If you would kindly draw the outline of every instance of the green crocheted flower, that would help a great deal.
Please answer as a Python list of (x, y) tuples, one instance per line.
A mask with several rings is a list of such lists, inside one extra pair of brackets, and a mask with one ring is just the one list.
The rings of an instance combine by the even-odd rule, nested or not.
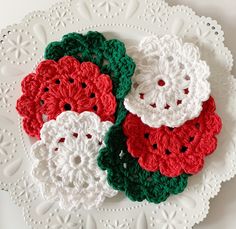
[(107, 171), (109, 184), (115, 189), (120, 191), (125, 192), (126, 196), (135, 201), (142, 201), (146, 199), (147, 201), (155, 203), (159, 203), (164, 201), (172, 194), (177, 194), (183, 192), (187, 184), (188, 179), (188, 175), (186, 174), (173, 178), (163, 176), (158, 172), (149, 172), (142, 169), (139, 165), (136, 159), (133, 158), (127, 151), (126, 142), (126, 138), (123, 132), (121, 125), (113, 125), (110, 129), (106, 136), (106, 141), (105, 139), (106, 147), (101, 150), (98, 159), (98, 164), (100, 168)]
[(131, 58), (126, 54), (126, 49), (124, 43), (120, 41), (115, 39), (108, 40), (100, 33), (91, 31), (84, 35), (77, 33), (70, 33), (63, 36), (62, 41), (57, 42), (53, 42), (48, 45), (45, 51), (45, 59), (51, 59), (57, 61), (64, 56), (72, 56), (76, 58), (81, 62), (88, 61), (92, 62), (99, 66), (101, 72), (110, 76), (113, 82), (113, 92), (117, 100), (118, 108), (116, 112), (116, 123), (121, 123), (125, 116), (126, 112), (123, 105), (123, 101), (125, 97), (131, 89), (131, 78), (134, 72), (135, 68), (135, 64)]

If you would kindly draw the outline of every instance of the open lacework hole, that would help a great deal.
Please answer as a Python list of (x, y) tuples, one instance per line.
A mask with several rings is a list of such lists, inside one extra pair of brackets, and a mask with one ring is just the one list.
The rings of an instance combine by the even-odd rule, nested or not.
[(153, 144), (152, 146), (155, 151), (158, 147), (157, 144)]
[(41, 106), (44, 105), (44, 100), (40, 100), (40, 104)]
[(149, 105), (153, 108), (156, 108), (156, 103), (154, 103), (152, 104)]
[(178, 105), (182, 104), (182, 100), (177, 100), (177, 105)]
[(190, 137), (189, 138), (189, 142), (193, 142), (194, 141), (194, 137), (192, 136)]
[(87, 134), (86, 136), (89, 140), (90, 138), (91, 140), (92, 136), (91, 134)]
[(58, 143), (64, 143), (65, 142), (65, 138), (60, 138), (58, 141)]
[(83, 188), (85, 189), (89, 187), (89, 184), (85, 182), (83, 184)]
[(144, 136), (145, 139), (148, 139), (150, 135), (149, 133), (145, 133)]
[(107, 59), (103, 59), (103, 66), (108, 65), (109, 65), (109, 61)]
[(142, 93), (139, 94), (140, 99), (144, 100), (142, 99), (144, 99), (144, 94)]
[(48, 120), (48, 116), (46, 114), (42, 114), (42, 118), (43, 122), (47, 122)]
[(99, 141), (98, 144), (100, 147), (102, 145), (102, 141)]
[(48, 92), (49, 90), (49, 88), (45, 87), (44, 90), (44, 92)]
[(157, 81), (159, 82), (157, 82), (160, 87), (163, 87), (165, 85), (165, 81), (161, 79), (159, 80)]
[(200, 129), (200, 124), (199, 123), (195, 123), (195, 127), (198, 129)]
[(81, 58), (82, 58), (82, 53), (77, 53), (77, 56)]
[(175, 128), (169, 127), (168, 126), (169, 131), (173, 131), (174, 129)]
[(87, 87), (87, 84), (83, 82), (82, 84), (81, 82), (81, 85), (83, 89)]
[(179, 65), (180, 69), (183, 69), (181, 70), (185, 69), (185, 68), (184, 64), (180, 63)]
[(75, 187), (74, 183), (72, 182), (71, 181), (68, 185), (68, 187), (73, 188)]
[(188, 75), (186, 75), (184, 79), (188, 81), (190, 80), (190, 76)]
[(78, 137), (78, 133), (73, 133), (73, 137), (77, 138)]
[(55, 82), (55, 84), (60, 84), (60, 80), (58, 79), (56, 79)]
[(147, 176), (147, 181), (150, 181), (148, 182), (152, 181), (152, 177), (150, 175), (148, 178)]
[(184, 146), (182, 146), (180, 150), (181, 153), (185, 153), (188, 149), (188, 147)]
[(184, 94), (189, 94), (189, 89), (187, 88), (185, 89), (184, 90)]
[(70, 111), (71, 109), (71, 105), (67, 103), (64, 105), (64, 110), (66, 111)]
[(168, 110), (170, 107), (167, 103), (164, 108), (164, 109)]
[(94, 111), (97, 111), (98, 108), (97, 105), (94, 105), (93, 108)]
[(133, 86), (134, 90), (135, 89), (140, 85), (138, 83), (134, 83)]
[(74, 83), (74, 79), (70, 77), (69, 77), (68, 81), (70, 82), (68, 83), (72, 83), (70, 84)]
[(165, 153), (166, 155), (170, 155), (172, 153), (167, 149), (166, 148)]
[(95, 93), (91, 93), (90, 96), (90, 98), (95, 98)]

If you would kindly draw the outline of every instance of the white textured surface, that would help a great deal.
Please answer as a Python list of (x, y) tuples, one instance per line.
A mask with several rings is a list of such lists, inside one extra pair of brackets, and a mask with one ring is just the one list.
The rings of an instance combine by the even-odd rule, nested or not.
[(176, 127), (180, 126), (185, 122), (199, 116), (202, 109), (202, 103), (208, 99), (210, 95), (210, 85), (208, 81), (210, 74), (209, 68), (206, 62), (201, 60), (201, 55), (198, 47), (191, 43), (184, 43), (181, 38), (174, 36), (166, 35), (160, 38), (156, 36), (151, 36), (143, 38), (140, 42), (138, 47), (133, 49), (130, 54), (134, 59), (136, 66), (135, 74), (132, 78), (132, 88), (129, 94), (126, 96), (124, 104), (127, 110), (141, 118), (142, 122), (152, 127), (158, 128), (163, 125), (171, 127)]
[[(180, 1), (168, 1), (171, 2), (186, 3), (186, 5), (191, 6), (196, 10), (199, 15), (208, 15), (218, 20), (223, 27), (226, 32), (226, 43), (231, 48), (229, 49), (235, 50), (235, 47), (233, 45), (233, 40), (235, 40), (235, 18), (236, 16), (234, 10), (236, 6), (236, 2), (233, 0), (221, 1), (207, 0), (209, 1), (201, 0), (197, 1), (193, 0), (188, 0), (184, 1), (178, 0)], [(218, 229), (222, 228), (233, 229), (235, 221), (233, 215), (235, 211), (236, 207), (233, 206), (233, 190), (235, 190), (234, 179), (232, 183), (224, 184), (222, 192), (212, 201), (211, 209), (209, 217), (205, 222), (195, 228), (211, 228)], [(31, 11), (34, 9), (42, 9), (43, 5), (47, 8), (51, 3), (56, 1), (42, 1), (38, 2), (27, 0), (17, 1), (8, 1), (0, 1), (2, 7), (3, 13), (0, 13), (1, 17), (1, 23), (3, 23), (2, 27), (8, 24), (12, 24), (14, 22), (18, 22), (26, 13)], [(4, 220), (0, 219), (0, 228), (8, 229), (13, 229), (18, 228), (23, 229), (23, 227), (19, 227), (19, 224), (15, 224), (13, 227), (13, 219), (16, 221), (14, 216), (13, 218), (11, 213), (8, 215), (10, 216), (9, 220), (10, 222), (9, 227), (6, 225), (2, 226), (1, 222), (7, 222), (6, 219), (3, 214)], [(6, 213), (6, 209), (1, 203), (0, 210), (0, 217), (2, 217), (2, 212), (5, 211)], [(12, 14), (13, 19), (9, 19), (11, 14)], [(11, 6), (14, 5), (14, 8)], [(6, 6), (6, 9), (3, 7)]]
[[(104, 145), (104, 139), (106, 133), (113, 124), (110, 122), (101, 122), (99, 116), (91, 112), (84, 112), (80, 114), (76, 112), (67, 111), (60, 114), (56, 120), (45, 122), (40, 132), (41, 139), (32, 145), (31, 152), (34, 162), (32, 173), (36, 184), (40, 186), (41, 193), (44, 199), (53, 199), (59, 202), (60, 207), (65, 210), (76, 210), (82, 207), (86, 209), (97, 208), (101, 206), (107, 196), (110, 198), (118, 193), (108, 185), (106, 177), (106, 172), (101, 170), (98, 166), (96, 160), (99, 151)], [(60, 139), (65, 139), (61, 143)]]

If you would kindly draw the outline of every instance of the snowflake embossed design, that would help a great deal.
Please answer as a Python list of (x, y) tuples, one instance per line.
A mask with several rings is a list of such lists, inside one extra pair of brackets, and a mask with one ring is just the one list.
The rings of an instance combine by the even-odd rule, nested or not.
[(5, 51), (8, 53), (14, 53), (16, 59), (18, 59), (23, 55), (28, 55), (30, 54), (27, 48), (30, 44), (30, 41), (27, 40), (25, 41), (24, 42), (21, 34), (18, 34), (15, 40), (9, 38), (8, 40), (7, 40), (10, 45), (10, 47)]
[(61, 27), (66, 27), (67, 21), (68, 23), (71, 19), (68, 15), (67, 17), (67, 13), (66, 11), (60, 12), (61, 11), (56, 11), (55, 14), (54, 18), (53, 16), (52, 19), (56, 21), (55, 26), (56, 27), (58, 27), (63, 26)]
[(112, 8), (115, 7), (113, 8), (118, 8), (119, 6), (119, 4), (117, 0), (105, 0), (101, 1), (99, 4), (98, 2), (98, 7), (101, 8), (103, 8), (104, 7), (107, 13), (110, 13)]
[(70, 229), (77, 228), (78, 224), (74, 222), (71, 221), (71, 215), (69, 215), (71, 214), (67, 215), (64, 217), (63, 217), (59, 215), (56, 217), (57, 223), (52, 226), (52, 229)]
[(0, 155), (6, 156), (7, 154), (7, 147), (9, 147), (11, 143), (9, 141), (5, 141), (4, 139), (4, 135), (2, 134), (0, 134)]
[(19, 191), (18, 197), (22, 197), (23, 195), (26, 199), (30, 199), (29, 198), (31, 195), (32, 194), (35, 192), (34, 188), (34, 184), (32, 183), (27, 182), (29, 181), (24, 181), (22, 184), (17, 186), (17, 188)]
[(157, 218), (157, 220), (156, 220), (158, 224), (159, 225), (163, 225), (159, 228), (162, 229), (176, 229), (178, 225), (182, 224), (182, 221), (178, 220), (176, 216), (177, 214), (177, 212), (176, 211), (168, 212), (166, 210), (162, 210), (164, 211), (161, 211), (161, 213), (159, 217), (160, 217), (162, 218)]
[(114, 220), (116, 221), (112, 224), (108, 224), (108, 228), (111, 229), (121, 229), (125, 228), (126, 224), (125, 223), (121, 223), (117, 220)]

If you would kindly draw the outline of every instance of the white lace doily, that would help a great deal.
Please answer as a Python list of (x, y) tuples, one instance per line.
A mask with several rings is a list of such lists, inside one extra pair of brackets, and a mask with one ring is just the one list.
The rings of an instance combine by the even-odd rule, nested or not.
[[(46, 12), (34, 12), (25, 17), (21, 23), (8, 27), (1, 32), (0, 41), (0, 124), (0, 187), (8, 191), (12, 201), (22, 208), (25, 221), (34, 229), (50, 228), (93, 229), (106, 229), (114, 228), (133, 229), (170, 228), (179, 229), (190, 228), (204, 219), (209, 211), (209, 200), (219, 192), (221, 183), (233, 177), (236, 173), (236, 106), (236, 83), (234, 77), (230, 74), (233, 63), (232, 55), (224, 45), (224, 39), (223, 32), (217, 22), (210, 18), (197, 16), (190, 8), (182, 6), (168, 6), (163, 0), (89, 0), (67, 0), (55, 5)], [(32, 162), (29, 152), (30, 147), (34, 141), (26, 136), (21, 127), (21, 120), (15, 110), (15, 103), (21, 94), (20, 89), (20, 83), (24, 76), (33, 70), (35, 65), (42, 59), (44, 47), (50, 42), (61, 39), (62, 35), (68, 32), (85, 32), (89, 30), (96, 30), (104, 33), (107, 38), (116, 38), (124, 40), (127, 46), (136, 46), (139, 40), (146, 36), (172, 34), (182, 37), (184, 42), (194, 43), (199, 46), (203, 58), (210, 67), (210, 78), (212, 94), (215, 99), (217, 107), (217, 113), (222, 117), (223, 129), (219, 138), (218, 150), (215, 154), (207, 158), (204, 170), (198, 175), (191, 177), (187, 189), (181, 194), (171, 197), (165, 202), (158, 205), (153, 204), (132, 202), (120, 194), (113, 198), (107, 198), (102, 206), (97, 210), (80, 210), (73, 213), (61, 210), (55, 201), (51, 200), (44, 201), (40, 195), (40, 191), (31, 178)]]
[(124, 103), (127, 110), (134, 114), (138, 115), (144, 123), (152, 127), (158, 128), (163, 125), (171, 127), (178, 127), (188, 120), (198, 117), (202, 109), (202, 103), (208, 99), (210, 95), (210, 85), (207, 80), (210, 75), (209, 68), (206, 63), (200, 59), (200, 53), (197, 47), (190, 43), (183, 43), (181, 38), (169, 35), (161, 37), (154, 36), (146, 37), (141, 40), (139, 46), (131, 48), (130, 53), (134, 58), (136, 65), (135, 75), (132, 78), (132, 87), (131, 91), (127, 96)]
[(40, 185), (42, 196), (46, 199), (58, 201), (61, 208), (70, 211), (79, 209), (82, 205), (86, 209), (90, 209), (94, 207), (100, 207), (106, 197), (113, 197), (118, 193), (108, 185), (107, 180), (106, 172), (98, 168), (97, 161), (98, 151), (105, 146), (104, 141), (105, 135), (108, 130), (112, 126), (112, 122), (101, 122), (99, 116), (91, 112), (84, 112), (80, 114), (68, 111), (60, 114), (55, 121), (53, 120), (45, 123), (40, 132), (41, 140), (36, 142), (31, 148), (31, 152), (34, 162), (32, 174), (36, 181), (35, 183)]

